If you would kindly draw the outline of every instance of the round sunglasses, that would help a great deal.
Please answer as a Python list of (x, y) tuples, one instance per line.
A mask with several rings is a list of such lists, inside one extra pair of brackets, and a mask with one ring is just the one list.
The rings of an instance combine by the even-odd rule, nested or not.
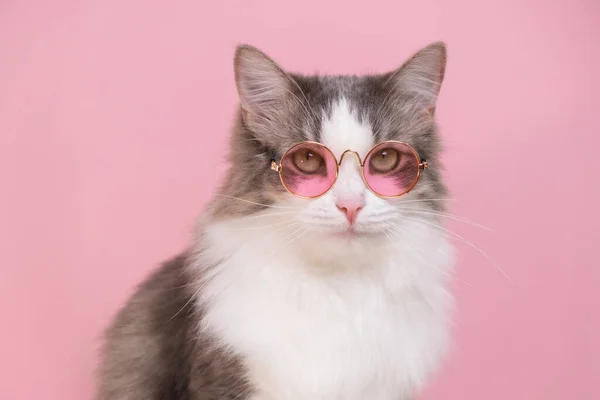
[(419, 178), (421, 170), (429, 168), (426, 160), (421, 160), (415, 150), (408, 144), (397, 141), (388, 141), (377, 144), (368, 152), (363, 162), (358, 152), (351, 150), (344, 151), (338, 161), (330, 149), (317, 142), (306, 141), (295, 145), (285, 152), (278, 164), (275, 160), (271, 160), (271, 169), (279, 173), (280, 179), (286, 190), (297, 197), (306, 198), (314, 198), (322, 196), (332, 188), (338, 177), (339, 169), (345, 155), (351, 153), (357, 156), (360, 165), (362, 178), (366, 186), (379, 197), (390, 198), (402, 196), (414, 188)]

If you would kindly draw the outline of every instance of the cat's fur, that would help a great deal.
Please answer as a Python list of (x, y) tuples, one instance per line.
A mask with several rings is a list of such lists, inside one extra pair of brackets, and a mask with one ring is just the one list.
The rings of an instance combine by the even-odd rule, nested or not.
[[(286, 72), (253, 46), (239, 46), (234, 67), (241, 106), (231, 140), (230, 155), (231, 167), (220, 191), (200, 221), (191, 251), (171, 260), (143, 283), (109, 328), (100, 366), (97, 400), (201, 400), (224, 399), (283, 400), (396, 400), (413, 398), (434, 371), (446, 349), (448, 313), (452, 302), (444, 283), (452, 263), (451, 249), (439, 226), (447, 191), (440, 175), (440, 140), (433, 115), (445, 68), (446, 46), (437, 42), (422, 50), (396, 71), (374, 76), (302, 76)], [(338, 158), (345, 149), (355, 150), (363, 157), (374, 144), (384, 140), (407, 141), (430, 166), (410, 193), (397, 199), (381, 199), (365, 188), (356, 159), (347, 157), (340, 167), (339, 177), (330, 193), (313, 200), (299, 199), (287, 193), (270, 165), (291, 146), (306, 139), (326, 144)], [(335, 204), (340, 197), (358, 197), (366, 202), (357, 217), (354, 234), (348, 234), (349, 223)]]

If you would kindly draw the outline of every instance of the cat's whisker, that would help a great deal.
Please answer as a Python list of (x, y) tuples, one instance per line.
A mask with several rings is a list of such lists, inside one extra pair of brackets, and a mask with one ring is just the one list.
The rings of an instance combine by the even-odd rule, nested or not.
[[(278, 247), (283, 248), (287, 243), (283, 241), (290, 239), (289, 238), (294, 236), (296, 233), (305, 229), (302, 225), (302, 224), (298, 222), (299, 223), (291, 224), (285, 228), (283, 229), (289, 228), (291, 232), (287, 232), (284, 236), (279, 238), (278, 243)], [(272, 233), (277, 233), (281, 231), (276, 231)], [(295, 230), (291, 231), (292, 228), (296, 228)]]
[(301, 222), (299, 221), (292, 221), (287, 224), (282, 226), (277, 229), (269, 233), (272, 235), (274, 235), (286, 229), (295, 227), (301, 224)]
[(394, 244), (394, 243), (391, 237), (390, 237), (386, 231), (387, 227), (386, 229), (382, 230), (382, 232), (390, 242), (390, 243)]
[(199, 285), (199, 287), (194, 293), (180, 309), (167, 321), (164, 323), (167, 324), (169, 323), (175, 318), (197, 297), (203, 287), (203, 285)]
[[(293, 237), (299, 232), (301, 236), (310, 231), (301, 225), (304, 225), (299, 221), (294, 221), (270, 233), (271, 235), (275, 235), (284, 230), (288, 229), (292, 232), (289, 231), (282, 236), (277, 235), (277, 242), (272, 244), (273, 250), (266, 255), (271, 256), (279, 250), (286, 248), (289, 244), (297, 239)], [(284, 241), (290, 240), (291, 238), (291, 242), (284, 242)], [(295, 228), (295, 230), (291, 230)]]
[(298, 228), (298, 229), (288, 236), (289, 238), (291, 235), (291, 238), (282, 244), (282, 247), (286, 247), (290, 245), (294, 242), (301, 238), (303, 236), (308, 232), (308, 230), (302, 227)]
[(516, 286), (518, 286), (516, 282), (484, 251), (467, 239), (460, 235), (448, 229), (431, 222), (425, 221), (421, 219), (416, 218), (412, 218), (404, 216), (396, 216), (396, 219), (413, 221), (425, 225), (432, 227), (439, 230), (442, 234), (460, 241), (471, 247), (487, 259), (494, 267), (499, 272), (513, 284)]
[(489, 232), (493, 232), (493, 230), (480, 224), (476, 222), (463, 217), (458, 216), (454, 214), (446, 212), (432, 210), (428, 210), (412, 208), (403, 208), (399, 207), (398, 210), (403, 211), (408, 211), (414, 214), (419, 215), (435, 215), (462, 222), (485, 230)]
[[(265, 254), (266, 259), (271, 256), (281, 249), (284, 248), (294, 241), (298, 239), (303, 235), (309, 231), (301, 226), (301, 227), (284, 236), (283, 239), (287, 239), (291, 237), (288, 243), (281, 244), (273, 247), (271, 251)], [(247, 279), (246, 274), (256, 274), (258, 270), (254, 269), (246, 269), (240, 275), (235, 275), (235, 280), (243, 280)], [(297, 226), (302, 225), (297, 221), (293, 221), (273, 232), (272, 231), (272, 235), (276, 233), (287, 228), (293, 228)], [(235, 282), (234, 280), (230, 280), (221, 290), (221, 292), (226, 292)], [(259, 271), (265, 268), (266, 262), (260, 267)]]
[(271, 208), (286, 209), (295, 210), (300, 209), (297, 207), (293, 207), (279, 206), (266, 204), (253, 201), (233, 196), (217, 193), (211, 193), (211, 195), (227, 198), (243, 202), (250, 204)]
[[(467, 281), (461, 279), (455, 274), (448, 270), (443, 270), (437, 267), (431, 263), (427, 263), (428, 267), (433, 269), (448, 278), (453, 279), (460, 283), (464, 284), (468, 286), (473, 286), (473, 284)], [(390, 231), (393, 237), (405, 237), (404, 232), (394, 230), (392, 226), (389, 226), (385, 229)], [(424, 262), (426, 262), (420, 253), (414, 251), (412, 252)], [(394, 244), (393, 240), (392, 240), (388, 234), (384, 232), (385, 236), (388, 237), (391, 243)]]
[(252, 220), (264, 218), (274, 217), (279, 216), (296, 214), (298, 212), (296, 211), (284, 211), (280, 212), (276, 212), (264, 214), (255, 214), (243, 217), (240, 217), (235, 220), (241, 221)]
[[(301, 225), (301, 221), (291, 221), (286, 224), (279, 226), (275, 229), (269, 232), (269, 235), (277, 237), (277, 243), (281, 240), (285, 240), (287, 238), (292, 234), (296, 232), (296, 231), (286, 233), (283, 237), (279, 236), (279, 233), (288, 229), (293, 229)], [(273, 249), (265, 255), (268, 257), (275, 253), (279, 248), (281, 246), (274, 246), (276, 242), (270, 242), (268, 247)], [(260, 241), (258, 236), (256, 241)]]
[(169, 287), (164, 289), (164, 291), (170, 291), (174, 290), (183, 289), (189, 287), (196, 286), (196, 284), (194, 283), (189, 283), (184, 285)]
[(428, 267), (433, 269), (450, 279), (452, 279), (460, 283), (473, 288), (473, 284), (471, 282), (464, 280), (460, 278), (455, 274), (444, 271), (434, 265), (430, 263), (429, 262)]
[[(297, 221), (293, 221), (289, 223), (272, 232), (273, 235), (281, 231), (289, 228), (292, 229), (302, 224)], [(242, 281), (247, 278), (247, 274), (256, 274), (258, 270), (254, 269), (246, 269), (241, 274), (236, 276), (235, 279)], [(281, 246), (283, 245), (275, 246), (271, 243), (269, 246), (271, 251), (265, 252), (265, 258), (270, 257), (285, 246)], [(304, 228), (301, 227), (285, 235), (282, 239), (286, 239), (295, 234), (303, 230), (306, 232)], [(224, 292), (228, 290), (235, 282), (232, 280), (223, 287), (221, 291)], [(260, 269), (264, 268), (265, 263), (260, 267)], [(257, 240), (252, 242), (257, 242)]]
[(422, 199), (404, 200), (400, 200), (395, 204), (403, 205), (401, 204), (416, 203), (437, 202), (454, 201), (456, 201), (456, 199), (450, 198), (429, 198), (427, 199)]
[(282, 221), (276, 222), (272, 224), (271, 224), (256, 226), (241, 228), (224, 228), (224, 230), (229, 231), (237, 231), (241, 232), (246, 231), (251, 231), (262, 230), (275, 227), (279, 227), (283, 224), (285, 224), (289, 222), (284, 220)]

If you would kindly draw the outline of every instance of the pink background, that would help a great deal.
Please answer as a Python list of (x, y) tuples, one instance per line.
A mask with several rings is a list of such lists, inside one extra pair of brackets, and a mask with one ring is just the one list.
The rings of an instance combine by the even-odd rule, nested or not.
[(90, 399), (99, 333), (133, 287), (153, 266), (186, 246), (192, 224), (219, 178), (212, 173), (223, 170), (222, 160), (236, 100), (232, 69), (233, 45), (244, 41), (261, 47), (288, 68), (303, 72), (375, 72), (397, 67), (408, 55), (431, 41), (442, 39), (449, 44), (449, 65), (437, 113), (448, 145), (446, 159), (455, 213), (494, 229), (493, 234), (455, 221), (448, 226), (484, 250), (513, 278), (515, 285), (478, 252), (459, 242), (460, 264), (454, 289), (459, 301), (453, 352), (424, 399), (465, 400), (600, 399), (600, 274), (598, 255), (600, 132), (598, 125), (600, 54), (600, 3), (596, 0), (517, 1), (435, 0), (354, 3), (346, 1), (175, 1), (20, 1), (2, 0), (0, 12), (0, 399)]

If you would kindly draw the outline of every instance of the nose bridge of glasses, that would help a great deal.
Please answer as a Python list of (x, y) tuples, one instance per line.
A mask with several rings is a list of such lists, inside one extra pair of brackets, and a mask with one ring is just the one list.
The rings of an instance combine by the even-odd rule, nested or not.
[(348, 154), (354, 154), (356, 157), (360, 166), (364, 165), (363, 164), (363, 162), (360, 156), (356, 151), (348, 149), (343, 152), (339, 159), (338, 166), (340, 166), (341, 165), (343, 161), (345, 156)]

